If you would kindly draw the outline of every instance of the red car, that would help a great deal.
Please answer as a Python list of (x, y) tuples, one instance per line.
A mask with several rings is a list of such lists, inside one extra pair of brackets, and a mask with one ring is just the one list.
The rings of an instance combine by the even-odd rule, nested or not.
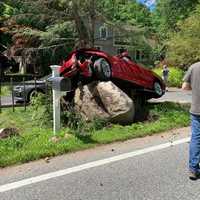
[(147, 99), (152, 98), (158, 98), (162, 96), (165, 92), (165, 85), (160, 77), (156, 74), (150, 70), (144, 68), (135, 63), (125, 53), (116, 56), (112, 56), (102, 51), (94, 49), (80, 49), (74, 51), (70, 53), (60, 69), (61, 76), (67, 77), (71, 77), (73, 83), (76, 88), (78, 81), (85, 83), (95, 80), (106, 81), (110, 80), (128, 94), (131, 95), (133, 92), (143, 96)]

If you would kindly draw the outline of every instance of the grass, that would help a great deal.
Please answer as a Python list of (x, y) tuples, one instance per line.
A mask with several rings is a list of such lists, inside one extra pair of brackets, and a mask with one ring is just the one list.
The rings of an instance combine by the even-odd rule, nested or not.
[[(24, 112), (22, 108), (17, 108), (14, 114), (11, 109), (4, 109), (0, 116), (0, 128), (5, 127), (13, 127), (18, 128), (20, 132), (20, 136), (0, 140), (0, 167), (5, 167), (11, 165), (23, 163), (34, 160), (47, 157), (48, 156), (53, 156), (88, 148), (94, 147), (98, 145), (110, 143), (116, 141), (121, 141), (153, 134), (179, 127), (189, 126), (189, 120), (188, 108), (177, 104), (169, 103), (163, 103), (165, 104), (151, 105), (151, 116), (160, 116), (155, 119), (142, 123), (136, 123), (128, 126), (112, 125), (101, 130), (95, 131), (89, 136), (79, 136), (70, 134), (71, 131), (67, 128), (62, 129), (59, 134), (60, 138), (59, 142), (56, 143), (51, 141), (52, 135), (52, 130), (49, 128), (41, 128), (34, 126), (31, 120), (31, 111)], [(67, 132), (68, 137), (65, 136)]]
[(7, 96), (11, 95), (11, 91), (9, 87), (7, 86), (2, 86), (1, 89), (1, 96)]

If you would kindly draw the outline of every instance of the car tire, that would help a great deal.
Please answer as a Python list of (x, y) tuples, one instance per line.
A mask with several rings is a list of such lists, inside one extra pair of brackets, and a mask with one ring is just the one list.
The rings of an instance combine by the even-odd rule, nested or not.
[(162, 88), (160, 83), (156, 81), (156, 83), (155, 81), (153, 87), (154, 91), (158, 97), (161, 97), (163, 93)]
[(101, 58), (97, 59), (94, 63), (94, 68), (95, 76), (96, 76), (98, 80), (102, 81), (106, 81), (110, 80), (112, 73), (110, 64), (103, 58)]

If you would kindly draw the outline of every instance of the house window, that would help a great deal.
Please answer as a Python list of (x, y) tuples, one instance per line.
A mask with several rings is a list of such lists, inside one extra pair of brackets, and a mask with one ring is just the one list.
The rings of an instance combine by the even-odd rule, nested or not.
[(124, 52), (125, 51), (127, 51), (127, 49), (123, 47), (121, 47), (117, 49), (117, 54), (120, 54)]
[(140, 51), (138, 50), (136, 50), (135, 60), (136, 58), (136, 60), (140, 60)]
[(106, 40), (107, 39), (108, 31), (106, 26), (104, 24), (101, 28), (100, 26), (100, 39)]
[(135, 55), (135, 59), (140, 61), (145, 59), (145, 57), (144, 52), (140, 51), (141, 50), (136, 50)]

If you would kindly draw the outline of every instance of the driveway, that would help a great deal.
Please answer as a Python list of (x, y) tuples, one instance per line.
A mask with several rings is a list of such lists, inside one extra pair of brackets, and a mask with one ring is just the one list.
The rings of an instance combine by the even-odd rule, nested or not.
[(148, 102), (158, 103), (163, 102), (165, 102), (169, 101), (167, 102), (183, 103), (191, 103), (192, 99), (192, 92), (190, 91), (183, 91), (182, 89), (176, 88), (168, 88), (168, 90), (161, 98), (157, 99), (152, 99)]
[[(1, 99), (1, 105), (4, 106), (11, 106), (12, 104), (12, 97), (10, 96), (2, 96)], [(18, 104), (19, 106), (18, 101), (17, 103), (15, 99), (14, 101), (14, 105), (17, 105)]]

